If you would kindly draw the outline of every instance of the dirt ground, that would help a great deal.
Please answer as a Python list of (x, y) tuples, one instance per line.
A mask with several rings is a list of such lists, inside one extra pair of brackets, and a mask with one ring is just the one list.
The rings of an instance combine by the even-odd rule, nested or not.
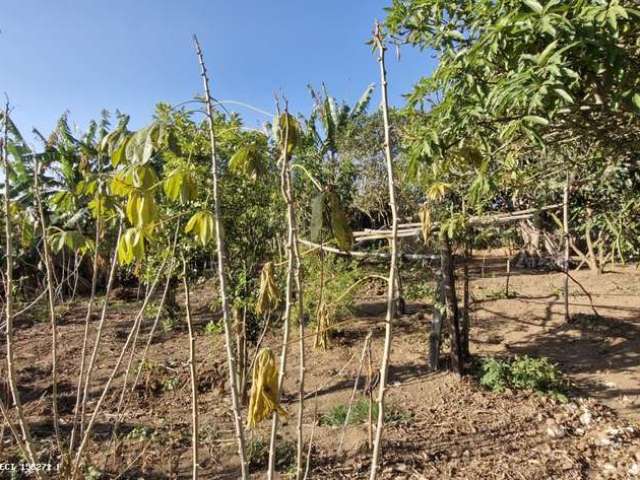
[[(495, 257), (474, 264), (471, 286), (473, 305), (471, 347), (474, 356), (527, 354), (547, 356), (557, 363), (572, 381), (572, 393), (567, 404), (524, 392), (493, 393), (481, 388), (471, 377), (460, 379), (445, 372), (431, 373), (426, 366), (426, 342), (430, 321), (430, 307), (421, 301), (409, 302), (407, 313), (396, 320), (387, 399), (398, 417), (385, 428), (381, 479), (559, 479), (640, 478), (640, 271), (634, 266), (619, 267), (600, 276), (583, 270), (572, 274), (591, 295), (599, 317), (594, 317), (589, 298), (573, 283), (570, 300), (574, 323), (563, 322), (562, 273), (515, 271), (510, 275), (510, 298), (504, 298), (505, 262)], [(90, 462), (98, 478), (137, 478), (152, 479), (190, 478), (190, 402), (186, 325), (182, 321), (155, 337), (138, 389), (124, 399), (127, 407), (115, 441), (111, 441), (123, 377), (117, 376), (89, 447)], [(372, 330), (374, 365), (380, 362), (383, 338), (384, 289), (369, 287), (327, 352), (313, 350), (311, 336), (307, 342), (305, 437), (314, 434), (309, 479), (368, 478), (369, 458), (366, 425), (349, 426), (344, 432), (342, 454), (336, 454), (343, 429), (313, 423), (337, 405), (349, 403), (365, 336)], [(201, 479), (236, 479), (238, 472), (227, 388), (223, 336), (206, 332), (211, 294), (205, 288), (193, 295), (197, 341), (201, 438)], [(42, 319), (24, 319), (17, 324), (19, 385), (35, 436), (43, 449), (51, 441), (50, 332), (44, 315)], [(60, 406), (64, 430), (70, 429), (86, 307), (81, 301), (64, 312), (60, 324)], [(89, 410), (93, 408), (112, 369), (137, 311), (137, 303), (119, 302), (108, 314), (103, 345), (95, 372)], [(290, 416), (283, 419), (281, 445), (289, 446), (295, 442), (294, 428), (297, 405), (297, 340), (294, 332), (283, 401)], [(254, 478), (263, 478), (259, 445), (269, 437), (267, 421), (246, 438), (253, 448)], [(266, 344), (279, 351), (280, 331), (267, 337)], [(145, 343), (150, 324), (147, 318), (140, 342)], [(8, 430), (3, 441), (8, 456), (11, 450)], [(282, 449), (283, 464), (290, 452)], [(359, 389), (356, 400), (367, 398)], [(281, 465), (283, 479), (289, 466)]]

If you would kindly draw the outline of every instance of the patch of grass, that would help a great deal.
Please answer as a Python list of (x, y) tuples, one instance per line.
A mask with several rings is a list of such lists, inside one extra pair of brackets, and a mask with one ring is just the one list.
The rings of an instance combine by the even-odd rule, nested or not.
[(162, 318), (160, 323), (162, 331), (166, 334), (171, 332), (175, 329), (177, 325), (177, 321), (175, 318), (168, 316)]
[(566, 392), (567, 382), (558, 366), (545, 357), (537, 358), (526, 356), (518, 356), (509, 360), (498, 359), (493, 357), (487, 358), (482, 360), (478, 371), (479, 383), (485, 387), (495, 392), (503, 392), (508, 389), (532, 391), (555, 398), (560, 401), (567, 401)]
[[(269, 451), (269, 442), (258, 438), (250, 441), (247, 446), (247, 460), (249, 468), (254, 469), (262, 469), (268, 467)], [(276, 445), (276, 467), (281, 470), (285, 470), (291, 467), (295, 463), (296, 449), (296, 445), (290, 441), (279, 441)]]
[[(320, 425), (325, 426), (342, 426), (346, 419), (348, 408), (348, 404), (339, 404), (330, 409), (328, 412), (320, 417)], [(365, 424), (368, 420), (369, 403), (367, 399), (362, 399), (353, 403), (349, 417), (349, 425)], [(386, 405), (385, 418), (385, 423), (400, 423), (407, 422), (411, 417), (409, 413), (398, 408), (392, 405)], [(372, 406), (372, 415), (374, 422), (378, 415), (378, 405), (375, 401)]]
[(207, 335), (212, 335), (210, 336), (218, 335), (222, 333), (224, 328), (221, 322), (219, 322), (209, 321), (206, 325), (204, 330)]

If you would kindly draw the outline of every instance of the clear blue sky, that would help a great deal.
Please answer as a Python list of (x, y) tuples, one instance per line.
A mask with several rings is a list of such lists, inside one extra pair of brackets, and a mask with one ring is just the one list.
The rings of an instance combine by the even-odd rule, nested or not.
[[(160, 101), (175, 103), (191, 99), (202, 90), (191, 38), (192, 33), (199, 35), (212, 78), (213, 93), (216, 98), (240, 100), (269, 111), (273, 110), (274, 92), (286, 95), (293, 111), (308, 112), (311, 104), (306, 85), (310, 83), (318, 86), (324, 80), (333, 96), (353, 103), (369, 83), (378, 81), (377, 64), (367, 44), (375, 18), (383, 19), (386, 0), (182, 0), (3, 0), (0, 21), (0, 93), (7, 92), (14, 107), (14, 118), (25, 134), (34, 126), (47, 133), (61, 113), (69, 109), (72, 122), (82, 128), (103, 109), (120, 110), (131, 115), (134, 129), (148, 122), (155, 104)], [(402, 105), (402, 94), (408, 92), (415, 81), (432, 68), (433, 60), (427, 55), (404, 47), (400, 63), (391, 49), (388, 64), (391, 102), (396, 105)], [(228, 107), (243, 114), (249, 126), (258, 126), (265, 119), (234, 105)]]

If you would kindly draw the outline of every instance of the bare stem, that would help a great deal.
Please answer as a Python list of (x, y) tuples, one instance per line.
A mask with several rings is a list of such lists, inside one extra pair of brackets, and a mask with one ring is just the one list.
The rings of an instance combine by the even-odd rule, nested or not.
[[(287, 206), (288, 239), (286, 247), (287, 255), (287, 268), (285, 294), (285, 307), (283, 315), (283, 341), (280, 358), (277, 399), (279, 401), (286, 373), (287, 359), (290, 330), (290, 320), (293, 301), (294, 274), (295, 264), (294, 244), (296, 240), (295, 227), (295, 211), (289, 188), (290, 174), (288, 149), (289, 135), (289, 122), (286, 120), (283, 142), (283, 148), (281, 156), (281, 168), (280, 172), (281, 186), (281, 192)], [(271, 480), (275, 479), (276, 439), (279, 421), (278, 414), (274, 413), (272, 419), (269, 454), (269, 460), (267, 478)]]
[(238, 396), (235, 359), (233, 354), (229, 307), (226, 289), (226, 268), (225, 245), (221, 222), (221, 211), (218, 187), (218, 173), (214, 119), (212, 100), (209, 88), (209, 81), (201, 47), (196, 36), (194, 34), (194, 42), (196, 53), (200, 66), (205, 96), (207, 121), (208, 120), (211, 154), (211, 161), (214, 209), (214, 217), (219, 283), (219, 294), (221, 300), (227, 355), (231, 396), (235, 430), (241, 469), (241, 479), (246, 480), (248, 476), (245, 453), (244, 430)]
[(36, 157), (34, 168), (34, 195), (42, 232), (43, 256), (46, 272), (46, 287), (48, 298), (49, 317), (51, 326), (52, 346), (51, 345), (52, 365), (51, 370), (52, 392), (52, 418), (58, 451), (63, 455), (63, 447), (60, 434), (59, 423), (59, 416), (57, 400), (58, 396), (57, 361), (57, 327), (55, 307), (54, 284), (50, 251), (47, 236), (47, 226), (40, 193), (39, 176), (40, 178), (40, 165)]
[(6, 269), (5, 276), (5, 304), (6, 326), (6, 341), (7, 373), (9, 386), (16, 410), (17, 419), (23, 437), (24, 447), (30, 461), (35, 464), (36, 458), (33, 452), (30, 430), (24, 416), (21, 399), (17, 385), (14, 358), (13, 315), (13, 252), (10, 191), (10, 170), (7, 150), (9, 121), (9, 103), (7, 99), (3, 115), (4, 123), (2, 146), (2, 155), (4, 171), (4, 204)]
[(570, 182), (570, 174), (567, 172), (563, 194), (563, 237), (564, 249), (563, 270), (565, 274), (563, 291), (564, 301), (564, 312), (565, 322), (570, 322), (571, 319), (569, 305), (569, 280), (568, 275), (569, 271), (570, 249), (569, 215), (569, 204)]
[(371, 463), (370, 480), (376, 479), (380, 454), (385, 411), (385, 397), (392, 340), (392, 323), (396, 314), (395, 310), (397, 293), (396, 288), (398, 229), (398, 217), (395, 190), (393, 164), (390, 141), (390, 131), (388, 107), (387, 84), (385, 61), (385, 46), (379, 24), (376, 22), (374, 34), (374, 42), (377, 48), (381, 82), (382, 109), (384, 126), (384, 150), (387, 167), (389, 198), (389, 202), (392, 218), (392, 233), (390, 241), (390, 260), (385, 337), (381, 364), (378, 400), (379, 408)]
[(183, 283), (185, 294), (185, 301), (186, 319), (188, 328), (189, 340), (189, 363), (191, 383), (192, 423), (192, 463), (193, 467), (192, 476), (193, 480), (197, 480), (198, 476), (198, 401), (196, 361), (196, 348), (195, 339), (193, 332), (190, 305), (190, 294), (187, 279), (187, 273), (186, 262), (183, 258)]
[[(91, 382), (93, 369), (95, 365), (96, 360), (101, 340), (109, 299), (117, 265), (117, 249), (113, 250), (109, 275), (103, 300), (101, 315), (98, 325), (92, 353), (87, 367), (87, 371), (84, 380), (83, 392), (81, 405), (80, 424), (80, 436), (84, 435), (85, 417), (85, 411), (89, 396), (89, 390)], [(115, 245), (118, 245), (122, 231), (122, 219), (119, 224)]]
[[(81, 396), (85, 378), (85, 367), (88, 345), (89, 329), (92, 312), (95, 301), (97, 285), (97, 278), (102, 219), (98, 214), (96, 221), (96, 227), (94, 247), (95, 248), (93, 260), (92, 271), (91, 290), (86, 312), (82, 347), (76, 395), (76, 400), (72, 425), (71, 437), (69, 446), (70, 452), (74, 449), (80, 409)], [(98, 162), (98, 172), (101, 168), (100, 159)]]

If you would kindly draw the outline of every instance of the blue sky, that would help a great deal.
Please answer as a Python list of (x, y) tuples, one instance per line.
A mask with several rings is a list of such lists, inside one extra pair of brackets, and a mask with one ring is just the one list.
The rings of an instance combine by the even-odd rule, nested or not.
[[(0, 21), (0, 93), (7, 92), (14, 107), (14, 119), (25, 134), (34, 126), (44, 132), (49, 132), (62, 112), (69, 110), (72, 122), (82, 128), (104, 108), (130, 113), (134, 129), (147, 123), (157, 101), (176, 103), (191, 99), (202, 90), (191, 38), (192, 33), (199, 35), (212, 78), (213, 95), (217, 98), (243, 101), (269, 111), (273, 110), (274, 93), (287, 95), (292, 111), (308, 113), (311, 103), (306, 86), (309, 82), (318, 87), (323, 80), (334, 97), (354, 102), (369, 83), (379, 82), (375, 58), (366, 44), (375, 18), (383, 19), (386, 1), (362, 0), (235, 0), (102, 0), (3, 0)], [(428, 55), (404, 47), (399, 63), (392, 49), (389, 53), (390, 98), (393, 104), (402, 105), (402, 93), (407, 93), (418, 78), (432, 68), (434, 62)], [(259, 126), (266, 118), (230, 104), (229, 109), (242, 112), (248, 126)]]

